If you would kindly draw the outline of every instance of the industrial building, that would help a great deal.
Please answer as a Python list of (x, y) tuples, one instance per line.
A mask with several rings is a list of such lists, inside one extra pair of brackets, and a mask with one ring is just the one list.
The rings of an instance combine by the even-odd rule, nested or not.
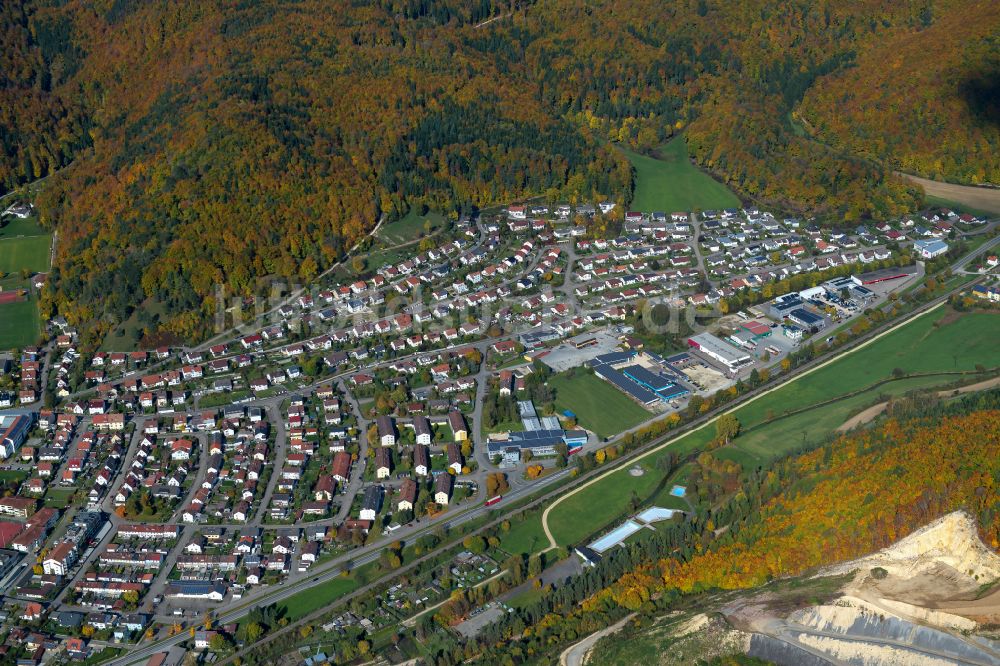
[(787, 315), (788, 319), (794, 323), (806, 329), (821, 329), (825, 327), (826, 321), (824, 317), (814, 313), (804, 308), (796, 308)]
[(723, 365), (731, 372), (736, 372), (743, 367), (752, 364), (753, 360), (751, 356), (745, 352), (707, 332), (699, 334), (688, 339), (688, 345)]
[(668, 401), (688, 394), (689, 390), (668, 374), (653, 372), (645, 366), (635, 362), (639, 354), (633, 351), (604, 354), (597, 357), (589, 364), (597, 376), (612, 384), (641, 404), (651, 406), (660, 401)]
[(916, 274), (916, 267), (913, 266), (898, 268), (888, 268), (855, 275), (851, 279), (860, 286), (870, 285), (892, 280), (908, 278)]
[(793, 293), (784, 295), (774, 299), (763, 306), (764, 314), (769, 317), (779, 321), (785, 318), (794, 309), (801, 308), (804, 304), (802, 297), (797, 293)]

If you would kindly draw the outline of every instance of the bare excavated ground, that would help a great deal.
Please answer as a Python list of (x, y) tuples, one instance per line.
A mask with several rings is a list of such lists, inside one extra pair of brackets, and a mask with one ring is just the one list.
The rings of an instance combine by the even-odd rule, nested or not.
[(1000, 666), (1000, 643), (990, 635), (1000, 622), (1000, 556), (981, 542), (975, 520), (965, 512), (953, 512), (931, 523), (889, 547), (855, 560), (820, 569), (808, 577), (776, 580), (757, 590), (714, 592), (690, 600), (670, 614), (628, 634), (578, 644), (578, 665), (597, 666), (643, 663), (663, 666), (679, 664), (740, 652), (779, 664), (856, 664), (860, 666), (975, 664), (985, 666)]
[(974, 518), (963, 512), (954, 512), (937, 520), (882, 551), (829, 569), (825, 573), (844, 573), (851, 570), (857, 570), (856, 578), (845, 589), (845, 593), (887, 610), (905, 619), (935, 626), (972, 632), (978, 626), (1000, 624), (1000, 589), (993, 585), (1000, 580), (1000, 557), (980, 540)]

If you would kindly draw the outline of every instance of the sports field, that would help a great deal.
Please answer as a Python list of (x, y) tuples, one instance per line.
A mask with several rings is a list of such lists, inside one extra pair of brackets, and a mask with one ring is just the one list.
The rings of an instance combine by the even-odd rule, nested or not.
[(50, 235), (15, 238), (0, 238), (0, 273), (10, 273), (19, 274), (22, 269), (27, 269), (31, 272), (46, 272), (49, 267), (49, 253)]
[(740, 207), (740, 201), (726, 186), (718, 182), (692, 164), (688, 157), (683, 137), (677, 137), (657, 149), (655, 157), (641, 155), (625, 148), (621, 149), (635, 169), (635, 183), (634, 196), (630, 206), (634, 210), (649, 212), (653, 211), (674, 212)]
[[(889, 395), (899, 395), (911, 390), (951, 383), (960, 377), (949, 375), (898, 379), (837, 402), (816, 407), (782, 419), (784, 412), (804, 408), (863, 389), (891, 377), (895, 367), (910, 373), (972, 371), (977, 364), (990, 368), (1000, 366), (1000, 315), (988, 313), (958, 314), (942, 307), (884, 336), (869, 345), (764, 396), (734, 411), (745, 431), (731, 445), (715, 454), (748, 465), (762, 464), (829, 435), (851, 415)], [(633, 478), (627, 471), (629, 465), (560, 502), (549, 514), (549, 526), (560, 545), (572, 544), (626, 513), (633, 490), (642, 497), (656, 487), (656, 473)], [(673, 442), (668, 448), (643, 459), (644, 468), (655, 469), (655, 460), (669, 451), (682, 455), (703, 447), (714, 435), (714, 427), (710, 424)], [(542, 530), (539, 517), (513, 528), (508, 538), (522, 545)], [(543, 535), (540, 548), (547, 547)]]
[[(28, 282), (21, 277), (22, 269), (32, 273), (48, 271), (51, 235), (37, 225), (34, 217), (26, 219), (6, 218), (0, 228), (0, 289), (7, 291), (30, 288)], [(37, 343), (40, 329), (36, 298), (32, 296), (26, 301), (0, 305), (0, 351)]]
[(40, 333), (40, 325), (37, 307), (37, 301), (32, 298), (25, 301), (0, 305), (0, 351), (18, 348), (34, 344), (38, 341)]
[(595, 433), (602, 438), (617, 434), (637, 425), (652, 417), (650, 413), (610, 384), (592, 374), (577, 370), (571, 378), (565, 372), (554, 376), (549, 381), (549, 385), (555, 392), (555, 405), (559, 414), (568, 409), (577, 415), (579, 425)]

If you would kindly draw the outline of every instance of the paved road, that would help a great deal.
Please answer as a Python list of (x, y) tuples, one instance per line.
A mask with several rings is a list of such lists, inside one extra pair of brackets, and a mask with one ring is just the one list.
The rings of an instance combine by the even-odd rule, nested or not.
[(276, 403), (273, 399), (267, 403), (266, 411), (269, 421), (275, 429), (276, 434), (275, 443), (275, 450), (272, 455), (273, 465), (266, 489), (259, 505), (255, 510), (253, 520), (248, 523), (254, 526), (260, 526), (267, 511), (276, 486), (280, 478), (287, 452), (287, 434), (284, 419), (280, 409), (280, 398)]
[(342, 379), (339, 386), (357, 421), (359, 452), (358, 459), (351, 469), (351, 477), (347, 486), (341, 494), (340, 506), (336, 515), (333, 520), (333, 524), (338, 524), (348, 517), (354, 498), (364, 488), (364, 473), (368, 455), (367, 451), (369, 444), (367, 440), (367, 433), (369, 426), (369, 421), (364, 416), (360, 405), (353, 393), (348, 390)]

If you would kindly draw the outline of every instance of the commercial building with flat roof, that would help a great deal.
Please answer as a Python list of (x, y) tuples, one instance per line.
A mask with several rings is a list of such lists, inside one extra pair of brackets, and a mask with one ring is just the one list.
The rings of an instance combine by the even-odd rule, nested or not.
[(754, 339), (758, 339), (770, 336), (771, 332), (771, 326), (755, 320), (740, 323), (740, 328), (751, 333)]
[(608, 365), (602, 365), (594, 368), (595, 374), (614, 385), (622, 391), (629, 395), (639, 403), (645, 405), (652, 405), (659, 401), (659, 397), (651, 390), (629, 379), (621, 372)]
[(808, 329), (814, 327), (819, 328), (823, 328), (826, 322), (824, 317), (809, 311), (804, 308), (797, 308), (788, 314), (788, 319), (795, 323)]
[(764, 305), (762, 309), (767, 316), (778, 320), (783, 319), (791, 311), (803, 305), (803, 299), (798, 293), (792, 293), (776, 298)]
[(689, 346), (696, 349), (707, 356), (720, 363), (733, 372), (744, 366), (752, 363), (752, 357), (744, 351), (726, 343), (717, 337), (707, 332), (699, 334), (688, 339)]
[(630, 365), (621, 369), (622, 374), (636, 382), (646, 387), (655, 392), (669, 388), (673, 383), (670, 379), (652, 372), (643, 366), (639, 365)]

